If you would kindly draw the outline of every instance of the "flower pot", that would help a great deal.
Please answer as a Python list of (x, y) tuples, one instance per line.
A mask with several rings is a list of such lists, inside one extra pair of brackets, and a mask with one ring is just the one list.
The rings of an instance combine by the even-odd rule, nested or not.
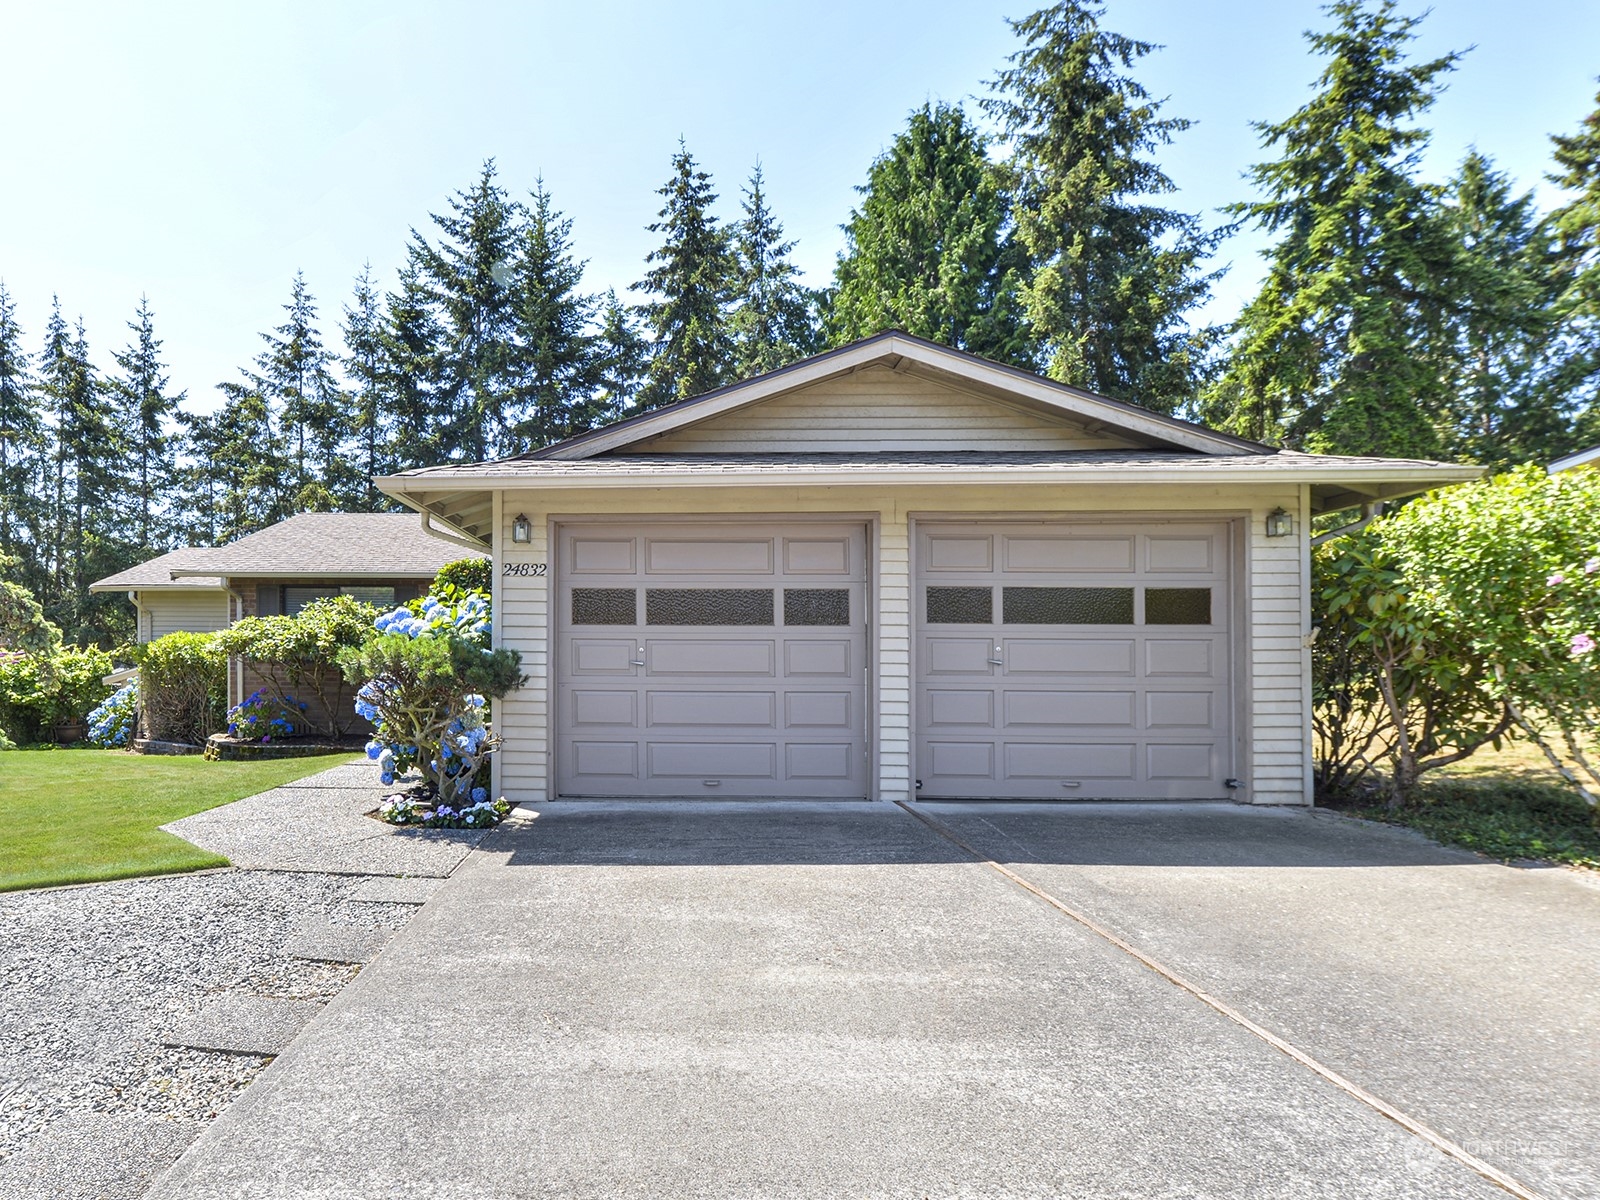
[(87, 734), (86, 726), (80, 721), (58, 723), (52, 727), (52, 739), (59, 744), (70, 744), (83, 740)]

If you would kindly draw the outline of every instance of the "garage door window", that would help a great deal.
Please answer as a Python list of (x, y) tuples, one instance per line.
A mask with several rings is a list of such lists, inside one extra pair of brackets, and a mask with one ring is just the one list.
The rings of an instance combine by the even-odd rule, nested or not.
[(931, 586), (926, 588), (926, 621), (931, 624), (993, 624), (993, 600), (992, 589), (987, 587), (965, 587)]
[(1145, 589), (1145, 623), (1149, 625), (1209, 625), (1212, 621), (1212, 592), (1210, 588), (1152, 588)]
[(1004, 621), (1009, 624), (1069, 624), (1130, 625), (1134, 623), (1134, 589), (1130, 587), (1064, 587), (1030, 586), (1026, 587), (1004, 587), (1003, 592)]
[(589, 588), (579, 587), (572, 590), (572, 624), (577, 625), (620, 625), (631, 626), (637, 624), (637, 602), (635, 588)]
[(784, 589), (784, 622), (786, 626), (848, 626), (850, 622), (849, 589)]
[(731, 588), (679, 589), (648, 588), (646, 592), (646, 624), (656, 626), (770, 626), (774, 624), (774, 597), (772, 589), (743, 589)]

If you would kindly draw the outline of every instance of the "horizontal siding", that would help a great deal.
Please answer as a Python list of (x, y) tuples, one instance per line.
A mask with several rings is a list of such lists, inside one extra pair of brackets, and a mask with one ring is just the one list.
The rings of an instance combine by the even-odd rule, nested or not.
[(229, 624), (227, 595), (219, 590), (187, 592), (140, 592), (141, 606), (147, 615), (140, 625), (140, 634), (143, 640), (151, 640), (176, 632), (213, 632), (224, 628)]
[(501, 789), (514, 800), (535, 801), (547, 798), (551, 771), (548, 640), (551, 615), (548, 582), (555, 572), (547, 540), (550, 514), (565, 517), (701, 516), (730, 518), (811, 514), (877, 519), (875, 624), (870, 633), (877, 657), (875, 763), (876, 796), (888, 800), (912, 795), (910, 518), (920, 516), (1201, 515), (1206, 511), (1250, 514), (1243, 587), (1247, 627), (1235, 641), (1240, 660), (1238, 698), (1244, 757), (1238, 768), (1253, 803), (1305, 804), (1306, 740), (1309, 652), (1305, 648), (1300, 556), (1306, 552), (1302, 530), (1294, 538), (1265, 538), (1264, 515), (1279, 505), (1298, 512), (1298, 492), (1291, 488), (1263, 490), (1220, 486), (1142, 485), (1078, 487), (1001, 484), (970, 487), (826, 488), (789, 486), (762, 489), (728, 488), (573, 489), (562, 493), (509, 491), (502, 506), (506, 517), (525, 512), (533, 523), (534, 541), (514, 547), (505, 528), (498, 544), (517, 561), (548, 563), (547, 577), (501, 577), (500, 609), (496, 621), (503, 644), (521, 651), (528, 685), (497, 703), (496, 723), (506, 739), (501, 755)]
[(622, 452), (708, 452), (737, 453), (874, 451), (879, 450), (1088, 450), (1126, 448), (1129, 442), (1106, 435), (1092, 436), (1080, 428), (1046, 415), (1016, 409), (920, 378), (877, 366), (712, 418), (698, 425), (639, 443)]

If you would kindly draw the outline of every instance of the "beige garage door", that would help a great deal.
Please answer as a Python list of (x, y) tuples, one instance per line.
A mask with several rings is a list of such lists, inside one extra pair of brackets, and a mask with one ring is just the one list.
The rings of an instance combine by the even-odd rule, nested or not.
[(1223, 798), (1232, 768), (1230, 721), (1229, 538), (1226, 524), (1175, 523), (1154, 525), (920, 525), (917, 540), (918, 795), (925, 798)]
[(867, 796), (866, 713), (866, 538), (862, 525), (651, 524), (563, 525), (558, 542), (558, 791), (567, 796), (858, 798)]

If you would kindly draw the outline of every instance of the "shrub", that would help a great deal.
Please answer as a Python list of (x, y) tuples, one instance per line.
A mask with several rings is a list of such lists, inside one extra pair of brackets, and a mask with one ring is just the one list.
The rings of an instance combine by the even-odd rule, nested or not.
[(55, 725), (76, 722), (111, 692), (101, 679), (114, 668), (110, 654), (96, 647), (63, 646), (58, 643), (43, 653), (0, 652), (0, 727), (14, 743), (27, 744), (48, 741)]
[(385, 784), (416, 765), (434, 799), (434, 810), (457, 816), (476, 805), (472, 795), (499, 740), (486, 726), (487, 697), (500, 697), (521, 684), (520, 657), (515, 651), (491, 648), (488, 600), (476, 593), (454, 605), (429, 596), (416, 614), (403, 607), (377, 618), (378, 635), (364, 645), (341, 653), (340, 662), (350, 680), (361, 684), (355, 709), (378, 727), (367, 753), (381, 764)]
[(492, 563), (488, 558), (472, 557), (457, 560), (447, 564), (439, 570), (430, 589), (432, 593), (442, 599), (450, 598), (454, 588), (454, 595), (462, 598), (473, 593), (488, 594), (492, 587)]
[(227, 733), (241, 740), (270, 743), (274, 737), (281, 738), (293, 736), (299, 729), (297, 723), (303, 720), (308, 705), (289, 696), (280, 698), (268, 694), (265, 689), (260, 689), (227, 712)]
[[(217, 635), (224, 653), (247, 659), (267, 680), (266, 696), (283, 708), (292, 708), (308, 729), (337, 737), (346, 734), (353, 724), (346, 705), (340, 703), (339, 694), (343, 677), (337, 659), (343, 650), (358, 647), (373, 634), (373, 622), (379, 609), (344, 595), (319, 599), (307, 604), (296, 616), (247, 617)], [(311, 696), (319, 703), (316, 713), (290, 698), (292, 691)]]
[(126, 747), (132, 742), (137, 722), (138, 700), (138, 685), (136, 679), (122, 686), (98, 706), (87, 714), (88, 740), (97, 747), (108, 748)]
[(225, 725), (227, 677), (226, 655), (214, 634), (179, 632), (160, 637), (136, 649), (140, 675), (141, 724), (150, 739), (200, 744)]

